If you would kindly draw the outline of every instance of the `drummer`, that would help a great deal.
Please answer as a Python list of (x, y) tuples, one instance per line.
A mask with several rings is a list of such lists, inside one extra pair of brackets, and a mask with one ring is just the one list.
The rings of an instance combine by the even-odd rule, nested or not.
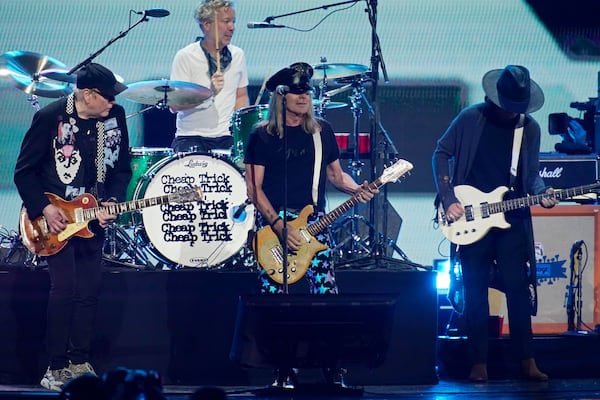
[(244, 51), (230, 43), (234, 32), (236, 15), (233, 0), (202, 0), (195, 9), (195, 16), (203, 35), (196, 41), (179, 50), (173, 59), (170, 80), (190, 82), (210, 88), (215, 95), (199, 105), (195, 104), (171, 106), (172, 111), (177, 112), (177, 128), (172, 146), (176, 152), (222, 150), (229, 151), (234, 143), (230, 130), (230, 123), (233, 112), (249, 105), (247, 87), (249, 82)]

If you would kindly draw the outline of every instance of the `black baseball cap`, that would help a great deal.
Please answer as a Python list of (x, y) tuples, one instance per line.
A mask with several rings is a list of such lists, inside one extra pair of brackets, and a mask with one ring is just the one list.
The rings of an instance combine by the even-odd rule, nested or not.
[(82, 89), (86, 88), (90, 89), (94, 88), (99, 90), (102, 95), (112, 96), (113, 97), (127, 89), (127, 86), (117, 81), (114, 74), (107, 68), (97, 63), (89, 63), (77, 72), (77, 82), (76, 84), (77, 88)]

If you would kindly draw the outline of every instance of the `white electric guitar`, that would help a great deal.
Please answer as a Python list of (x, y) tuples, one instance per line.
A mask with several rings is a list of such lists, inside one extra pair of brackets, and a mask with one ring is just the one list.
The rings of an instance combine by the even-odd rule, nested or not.
[[(459, 245), (471, 244), (481, 239), (491, 228), (496, 227), (507, 230), (511, 225), (505, 220), (504, 212), (539, 204), (548, 195), (542, 194), (507, 200), (502, 200), (508, 190), (506, 186), (499, 187), (489, 193), (485, 193), (469, 185), (459, 185), (454, 188), (455, 194), (466, 212), (456, 221), (448, 221), (442, 205), (438, 205), (437, 221), (444, 236), (450, 241)], [(553, 197), (559, 200), (571, 198), (575, 196), (593, 192), (600, 189), (600, 183), (589, 185), (555, 190)]]

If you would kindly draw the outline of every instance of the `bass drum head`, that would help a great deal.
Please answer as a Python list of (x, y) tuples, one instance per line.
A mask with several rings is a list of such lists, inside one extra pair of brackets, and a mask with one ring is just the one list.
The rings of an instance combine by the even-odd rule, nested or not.
[(158, 259), (165, 259), (182, 266), (201, 268), (210, 267), (217, 267), (239, 252), (246, 243), (249, 232), (254, 227), (255, 217), (253, 204), (247, 205), (239, 215), (235, 215), (239, 208), (247, 199), (245, 179), (231, 162), (215, 155), (196, 153), (185, 153), (176, 155), (155, 165), (137, 187), (134, 196), (138, 199), (167, 195), (192, 186), (199, 187), (202, 192), (202, 201), (179, 204), (172, 203), (144, 208), (141, 212), (143, 227), (148, 239), (152, 244), (149, 248)]

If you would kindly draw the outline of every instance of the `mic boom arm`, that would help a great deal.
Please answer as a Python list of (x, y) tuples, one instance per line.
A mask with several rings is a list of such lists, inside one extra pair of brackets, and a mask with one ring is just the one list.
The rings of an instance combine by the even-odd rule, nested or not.
[(121, 32), (115, 37), (109, 40), (108, 43), (85, 59), (85, 60), (81, 62), (67, 72), (67, 75), (70, 75), (78, 71), (79, 69), (88, 64), (108, 47), (121, 38), (127, 35), (132, 29), (138, 25), (143, 22), (148, 21), (147, 15), (145, 11), (141, 19), (134, 24), (130, 26), (127, 30)]

